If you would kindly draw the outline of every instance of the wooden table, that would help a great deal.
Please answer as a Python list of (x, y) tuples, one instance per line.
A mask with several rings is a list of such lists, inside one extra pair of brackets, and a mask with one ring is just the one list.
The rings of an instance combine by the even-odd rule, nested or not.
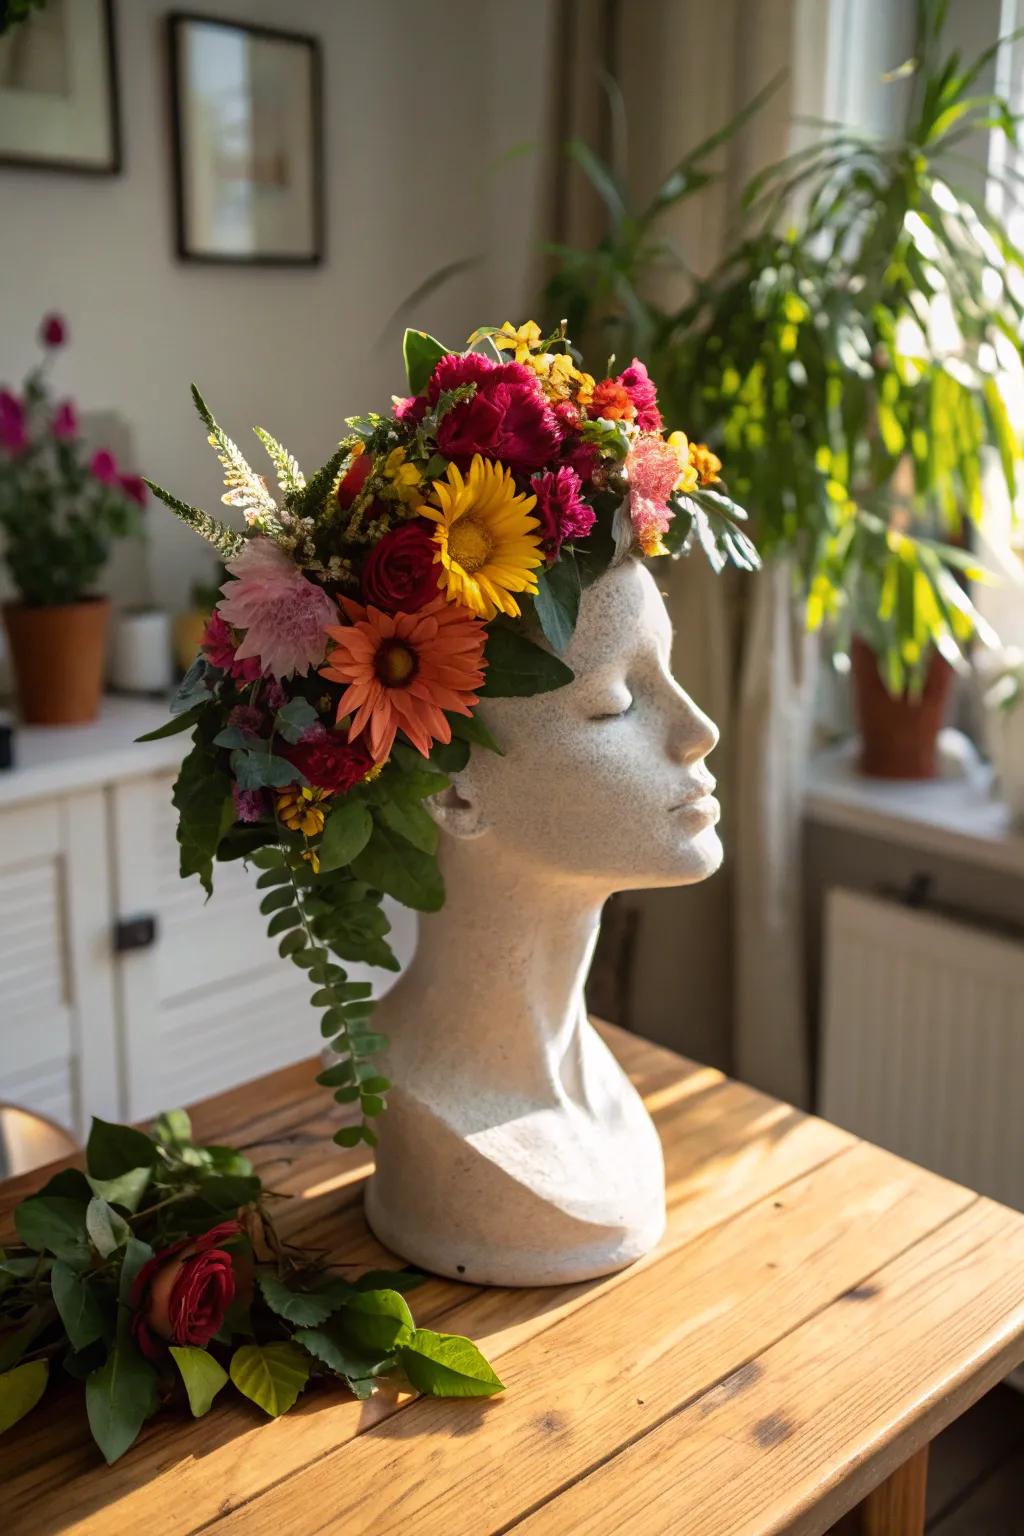
[[(414, 1309), (423, 1323), (476, 1338), (509, 1388), (492, 1401), (432, 1401), (382, 1392), (363, 1404), (330, 1387), (309, 1391), (293, 1413), (269, 1423), (254, 1406), (226, 1391), (206, 1419), (161, 1417), (113, 1469), (98, 1462), (74, 1389), (62, 1390), (0, 1441), (0, 1505), (4, 1535), (66, 1531), (171, 1536), (214, 1528), (219, 1536), (310, 1536), (319, 1532), (469, 1536), (638, 1532), (642, 1536), (725, 1536), (849, 1529), (884, 1536), (922, 1531), (927, 1442), (1024, 1358), (1024, 1218), (663, 1049), (610, 1029), (608, 1038), (645, 1096), (666, 1147), (669, 1212), (667, 1236), (650, 1259), (603, 1281), (563, 1288), (509, 1291), (432, 1280), (414, 1294)], [(281, 1219), (286, 1231), (371, 1266), (391, 1262), (364, 1225), (360, 1197), (366, 1162), (329, 1144), (330, 1102), (304, 1063), (205, 1103), (193, 1115), (198, 1136), (248, 1146), (270, 1187), (292, 1194)], [(40, 1175), (0, 1187), (0, 1223), (9, 1228), (10, 1207), (43, 1179)]]

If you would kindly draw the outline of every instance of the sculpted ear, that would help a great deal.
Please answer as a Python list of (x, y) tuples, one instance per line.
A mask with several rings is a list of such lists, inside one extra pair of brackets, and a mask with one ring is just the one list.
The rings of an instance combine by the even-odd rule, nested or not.
[(481, 800), (468, 775), (460, 773), (446, 789), (426, 802), (431, 813), (442, 830), (454, 837), (466, 839), (478, 837), (488, 830), (489, 823), (483, 814)]

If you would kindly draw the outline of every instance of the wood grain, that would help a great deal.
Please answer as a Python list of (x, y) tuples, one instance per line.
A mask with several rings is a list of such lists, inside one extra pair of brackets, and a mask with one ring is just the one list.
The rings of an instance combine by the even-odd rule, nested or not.
[[(87, 1433), (78, 1388), (69, 1385), (0, 1442), (0, 1484), (5, 1534), (65, 1532), (182, 1536), (200, 1530), (283, 1536), (344, 1529), (441, 1533), (643, 1530), (715, 1536), (788, 1530), (823, 1531), (1024, 1353), (1019, 1276), (1024, 1220), (811, 1118), (641, 1040), (608, 1029), (607, 1037), (645, 1096), (665, 1145), (669, 1215), (666, 1238), (653, 1255), (619, 1275), (571, 1288), (484, 1290), (433, 1278), (416, 1293), (416, 1314), (425, 1324), (474, 1336), (499, 1368), (509, 1392), (489, 1402), (440, 1402), (384, 1391), (362, 1405), (329, 1385), (308, 1390), (296, 1411), (273, 1423), (234, 1394), (199, 1422), (166, 1412), (114, 1468), (103, 1467)], [(200, 1105), (192, 1114), (198, 1136), (245, 1145), (268, 1185), (283, 1194), (278, 1221), (289, 1234), (359, 1268), (397, 1262), (367, 1232), (360, 1204), (366, 1161), (329, 1143), (337, 1118), (304, 1063)], [(41, 1181), (0, 1185), (0, 1230), (17, 1200)]]

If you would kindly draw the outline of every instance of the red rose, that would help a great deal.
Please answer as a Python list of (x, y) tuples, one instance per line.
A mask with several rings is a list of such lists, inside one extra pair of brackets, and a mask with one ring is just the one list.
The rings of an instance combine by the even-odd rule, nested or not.
[(364, 486), (373, 468), (373, 457), (364, 452), (356, 457), (339, 483), (336, 495), (340, 507), (345, 510), (349, 509)]
[(240, 1234), (242, 1230), (237, 1220), (223, 1222), (198, 1237), (185, 1237), (155, 1255), (141, 1267), (132, 1285), (131, 1305), (135, 1313), (133, 1328), (136, 1341), (143, 1354), (152, 1359), (159, 1359), (166, 1344), (189, 1345), (205, 1348), (220, 1328), (237, 1291), (233, 1256), (216, 1245)]
[(362, 781), (374, 766), (373, 759), (361, 736), (349, 744), (344, 737), (321, 728), (322, 732), (311, 731), (308, 739), (279, 750), (305, 777), (311, 786), (334, 794), (346, 792)]
[(420, 519), (400, 525), (384, 535), (371, 551), (363, 567), (361, 584), (364, 601), (388, 613), (400, 611), (413, 614), (437, 596), (439, 568), (435, 561), (438, 546), (433, 538), (430, 525)]
[(473, 397), (452, 407), (444, 416), (437, 431), (437, 449), (464, 469), (476, 453), (504, 463), (515, 473), (524, 474), (541, 467), (555, 456), (562, 440), (562, 429), (543, 393), (536, 375), (526, 366), (516, 363), (495, 364), (479, 354), (448, 354), (439, 360), (428, 384), (427, 396), (435, 404), (441, 394), (471, 382), (477, 386)]

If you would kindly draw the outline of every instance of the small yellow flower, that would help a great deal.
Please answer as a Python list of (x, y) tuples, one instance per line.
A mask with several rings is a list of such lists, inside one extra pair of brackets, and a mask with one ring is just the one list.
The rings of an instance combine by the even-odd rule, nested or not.
[(320, 874), (320, 860), (318, 852), (315, 848), (308, 848), (302, 851), (302, 858), (309, 863), (314, 874)]
[(675, 452), (680, 468), (680, 474), (673, 489), (685, 493), (690, 492), (698, 487), (698, 473), (691, 461), (691, 449), (688, 438), (681, 430), (671, 432), (667, 440), (668, 444)]
[(540, 342), (541, 334), (539, 326), (534, 321), (528, 321), (518, 328), (514, 328), (508, 320), (492, 338), (499, 349), (514, 351), (514, 361), (519, 362), (528, 362), (533, 348)]
[(574, 381), (577, 385), (576, 394), (577, 403), (584, 408), (592, 403), (594, 391), (596, 385), (593, 376), (588, 373), (573, 369), (573, 375)]
[(718, 483), (720, 479), (719, 471), (722, 467), (722, 462), (719, 457), (704, 444), (691, 443), (689, 449), (689, 462), (697, 474), (701, 485), (706, 486)]
[(293, 786), (278, 791), (276, 806), (278, 818), (292, 831), (299, 831), (307, 838), (318, 836), (323, 831), (325, 815), (320, 803), (327, 797), (323, 791), (305, 786)]
[(397, 499), (403, 503), (414, 504), (423, 498), (420, 489), (422, 478), (422, 471), (414, 464), (406, 461), (406, 448), (396, 446), (387, 457), (382, 468), (382, 476), (388, 480)]

